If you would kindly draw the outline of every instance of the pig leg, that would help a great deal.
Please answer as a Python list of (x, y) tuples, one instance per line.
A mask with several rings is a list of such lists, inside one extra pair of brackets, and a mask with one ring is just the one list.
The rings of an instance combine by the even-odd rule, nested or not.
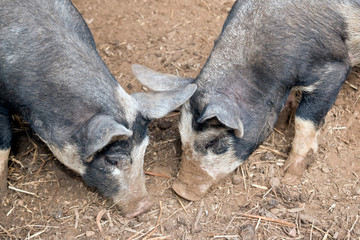
[(309, 163), (309, 159), (305, 158), (311, 149), (316, 154), (318, 147), (317, 138), (319, 133), (319, 129), (313, 121), (304, 119), (300, 117), (296, 116), (295, 119), (295, 136), (292, 143), (292, 149), (288, 158), (285, 163), (286, 173), (282, 181), (287, 184), (293, 184), (297, 182), (306, 168)]
[(8, 163), (8, 159), (10, 151), (11, 143), (11, 137), (12, 137), (10, 121), (8, 114), (1, 110), (3, 110), (0, 106), (0, 203), (2, 202), (5, 196), (7, 187), (7, 183)]
[(292, 145), (292, 149), (285, 163), (285, 168), (286, 172), (282, 182), (288, 184), (294, 184), (298, 181), (309, 163), (307, 155), (311, 150), (316, 154), (318, 147), (318, 137), (321, 125), (325, 116), (333, 104), (340, 89), (342, 84), (345, 80), (350, 68), (346, 63), (334, 62), (336, 63), (328, 63), (319, 68), (313, 69), (311, 76), (309, 75), (305, 81), (308, 79), (315, 80), (314, 84), (302, 88), (303, 92), (303, 95), (295, 115), (295, 136)]
[(296, 95), (297, 91), (296, 89), (292, 89), (289, 95), (285, 105), (281, 111), (278, 118), (276, 125), (276, 128), (284, 130), (287, 128), (294, 117), (296, 110), (297, 106)]

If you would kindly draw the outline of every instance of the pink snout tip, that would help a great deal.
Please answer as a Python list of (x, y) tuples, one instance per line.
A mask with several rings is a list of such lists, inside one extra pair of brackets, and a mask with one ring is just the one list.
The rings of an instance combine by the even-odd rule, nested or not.
[(178, 180), (175, 182), (174, 182), (172, 187), (173, 189), (176, 193), (177, 194), (183, 198), (188, 200), (191, 201), (197, 201), (201, 199), (203, 195), (205, 195), (206, 192), (202, 193), (200, 190), (192, 188), (187, 187), (186, 185)]
[(123, 208), (123, 212), (125, 217), (128, 218), (133, 218), (137, 216), (146, 212), (151, 209), (154, 204), (149, 198), (145, 198), (133, 204), (128, 205), (128, 206)]

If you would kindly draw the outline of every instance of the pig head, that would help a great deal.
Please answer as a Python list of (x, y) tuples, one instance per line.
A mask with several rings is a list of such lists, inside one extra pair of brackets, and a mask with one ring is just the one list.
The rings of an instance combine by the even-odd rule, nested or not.
[(0, 195), (4, 197), (7, 181), (7, 165), (12, 139), (10, 119), (12, 114), (18, 114), (28, 122), (35, 133), (43, 140), (58, 159), (65, 165), (82, 176), (86, 183), (114, 201), (120, 208), (126, 217), (133, 217), (149, 209), (152, 204), (145, 187), (145, 177), (143, 171), (143, 162), (145, 150), (148, 144), (147, 127), (151, 120), (162, 117), (182, 104), (196, 91), (196, 84), (185, 84), (180, 88), (167, 91), (145, 92), (129, 94), (124, 91), (103, 62), (96, 49), (92, 35), (85, 22), (70, 1), (35, 0), (31, 1), (6, 0), (0, 3), (0, 154)]
[(96, 114), (86, 121), (71, 137), (64, 146), (58, 147), (48, 144), (53, 153), (67, 166), (80, 174), (88, 185), (95, 188), (105, 196), (111, 197), (116, 204), (120, 207), (126, 217), (133, 217), (149, 209), (152, 205), (145, 187), (145, 177), (143, 171), (143, 161), (146, 148), (148, 144), (147, 127), (151, 119), (163, 117), (169, 112), (178, 107), (192, 95), (196, 88), (195, 85), (189, 85), (184, 88), (179, 90), (173, 91), (150, 93), (135, 93), (131, 95), (127, 95), (121, 91), (121, 99), (126, 98), (126, 106), (125, 113), (122, 117), (109, 114)]
[[(233, 98), (233, 93), (232, 86), (219, 88), (217, 92), (203, 90), (200, 83), (194, 95), (182, 106), (179, 127), (183, 150), (179, 173), (173, 185), (174, 191), (184, 198), (194, 201), (198, 200), (207, 192), (210, 187), (238, 167), (256, 148), (271, 130), (276, 119), (276, 111), (282, 106), (277, 106), (265, 105), (254, 110), (251, 103), (236, 103)], [(153, 90), (157, 90), (161, 89), (166, 90), (194, 82), (194, 79), (186, 79), (175, 76), (155, 72), (145, 67), (137, 65), (135, 70), (133, 66), (134, 73), (143, 84)], [(146, 83), (145, 79), (156, 79), (161, 82), (151, 87)], [(253, 132), (244, 130), (244, 125), (250, 128), (255, 128), (260, 130)], [(258, 94), (248, 92), (243, 95), (252, 94), (256, 95)], [(243, 110), (249, 108), (251, 112)], [(178, 81), (178, 85), (174, 84)]]

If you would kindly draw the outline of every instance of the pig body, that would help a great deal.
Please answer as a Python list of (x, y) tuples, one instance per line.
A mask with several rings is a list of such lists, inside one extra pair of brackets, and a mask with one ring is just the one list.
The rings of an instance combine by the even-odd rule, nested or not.
[(342, 84), (345, 80), (352, 66), (358, 64), (360, 60), (360, 1), (350, 0), (321, 0), (317, 1), (303, 0), (282, 1), (276, 0), (257, 0), (253, 1), (243, 0), (235, 3), (214, 46), (209, 58), (194, 82), (198, 85), (198, 89), (188, 102), (182, 107), (179, 127), (184, 151), (179, 174), (173, 188), (179, 195), (190, 200), (199, 200), (213, 184), (231, 172), (243, 162), (270, 134), (291, 90), (298, 89), (302, 91), (302, 98), (297, 109), (295, 119), (295, 128), (296, 132), (289, 157), (286, 162), (287, 171), (283, 182), (294, 182), (305, 169), (305, 157), (310, 150), (317, 151), (317, 137), (325, 115), (333, 104)]
[(0, 159), (0, 195), (6, 191), (7, 161), (11, 145), (11, 134), (10, 117), (12, 113), (21, 115), (61, 162), (74, 171), (82, 176), (87, 184), (98, 189), (102, 194), (113, 199), (121, 208), (127, 217), (135, 216), (149, 209), (152, 205), (145, 188), (145, 179), (143, 171), (143, 159), (145, 150), (148, 143), (147, 126), (150, 120), (163, 116), (186, 101), (197, 88), (194, 84), (175, 91), (164, 92), (127, 94), (119, 85), (99, 56), (92, 35), (85, 22), (69, 0), (42, 0), (28, 1), (6, 0), (0, 3)]

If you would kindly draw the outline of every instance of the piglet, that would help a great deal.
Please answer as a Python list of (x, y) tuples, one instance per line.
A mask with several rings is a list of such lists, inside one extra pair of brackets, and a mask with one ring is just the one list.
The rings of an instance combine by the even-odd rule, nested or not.
[(316, 152), (318, 148), (318, 135), (325, 116), (333, 104), (341, 87), (352, 67), (360, 62), (360, 2), (353, 0), (294, 0), (290, 1), (274, 0), (238, 0), (233, 6), (210, 55), (196, 79), (184, 79), (155, 72), (144, 67), (136, 66), (135, 75), (151, 88), (151, 78), (159, 82), (152, 90), (169, 90), (184, 86), (190, 83), (196, 83), (198, 88), (193, 96), (182, 106), (179, 128), (182, 142), (183, 154), (178, 178), (173, 185), (174, 191), (184, 198), (191, 200), (199, 200), (211, 186), (230, 173), (245, 161), (249, 156), (270, 134), (281, 110), (292, 89), (302, 90), (302, 97), (295, 115), (295, 135), (290, 153), (285, 165), (287, 170), (282, 182), (293, 183), (301, 176), (307, 164), (306, 157), (310, 151)]

